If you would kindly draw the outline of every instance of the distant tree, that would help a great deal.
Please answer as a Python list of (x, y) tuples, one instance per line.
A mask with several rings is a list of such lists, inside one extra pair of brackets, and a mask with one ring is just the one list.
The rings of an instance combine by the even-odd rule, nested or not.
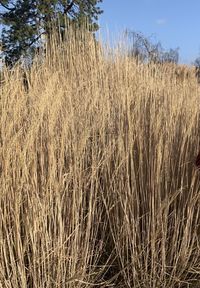
[(169, 48), (171, 49), (168, 51), (164, 51), (161, 57), (162, 62), (175, 63), (177, 64), (179, 60), (179, 54), (178, 50), (179, 50), (178, 48), (174, 49)]
[(200, 68), (200, 56), (196, 58), (194, 62), (195, 67)]
[(98, 17), (102, 12), (102, 11), (98, 5), (103, 0), (0, 0), (0, 6), (2, 11), (0, 14), (0, 21), (3, 26), (2, 35), (1, 37), (2, 55), (6, 64), (11, 66), (23, 56), (32, 58), (37, 48), (40, 47), (44, 39), (41, 35), (45, 35), (46, 39), (51, 35), (53, 25), (58, 25), (61, 33), (66, 27), (66, 20), (74, 25), (74, 26), (79, 27), (86, 22), (88, 23), (88, 29), (93, 32), (99, 28), (97, 23)]
[(200, 55), (199, 57), (195, 59), (194, 64), (194, 65), (196, 69), (196, 76), (198, 80), (199, 84), (200, 82)]
[(179, 57), (178, 48), (174, 49), (170, 49), (169, 51), (164, 50), (160, 42), (155, 42), (151, 39), (146, 37), (141, 33), (126, 30), (125, 35), (129, 37), (128, 38), (130, 42), (130, 50), (129, 55), (134, 57), (139, 60), (144, 62), (163, 63), (167, 62), (170, 63), (178, 63)]

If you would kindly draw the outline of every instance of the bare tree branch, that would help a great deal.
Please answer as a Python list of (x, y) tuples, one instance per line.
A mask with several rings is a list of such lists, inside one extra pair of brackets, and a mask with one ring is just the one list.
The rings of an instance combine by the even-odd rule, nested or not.
[(65, 7), (64, 8), (64, 13), (66, 14), (70, 11), (74, 4), (74, 1), (72, 0), (70, 4)]
[(22, 46), (22, 51), (25, 51), (29, 48), (41, 38), (41, 36), (47, 34), (45, 32), (41, 32), (41, 34), (40, 32), (38, 36), (37, 34), (37, 37), (33, 39), (30, 43), (27, 43)]
[(1, 5), (6, 9), (10, 11), (13, 11), (17, 8), (15, 7), (11, 8), (6, 5), (1, 2), (3, 1), (0, 1), (0, 5)]

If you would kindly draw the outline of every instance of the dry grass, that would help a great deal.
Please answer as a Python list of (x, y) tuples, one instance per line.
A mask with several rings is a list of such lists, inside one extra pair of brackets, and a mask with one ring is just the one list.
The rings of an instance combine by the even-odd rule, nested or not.
[(200, 177), (193, 164), (194, 159), (199, 147), (200, 133), (199, 105), (200, 101), (199, 88), (192, 69), (180, 66), (177, 73), (177, 67), (172, 65), (147, 65), (138, 63), (118, 52), (106, 57), (102, 51), (87, 34), (80, 40), (70, 38), (64, 48), (55, 42), (42, 65), (36, 61), (28, 75), (29, 91), (25, 90), (23, 84), (23, 73), (18, 66), (12, 72), (4, 71), (4, 82), (1, 87), (0, 112), (0, 287), (5, 288), (96, 287), (165, 288), (200, 287)]

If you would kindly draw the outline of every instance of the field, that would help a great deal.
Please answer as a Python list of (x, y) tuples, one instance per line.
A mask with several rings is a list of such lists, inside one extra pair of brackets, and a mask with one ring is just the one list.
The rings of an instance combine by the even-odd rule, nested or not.
[(93, 38), (85, 33), (75, 37), (69, 37), (67, 44), (59, 44), (54, 38), (43, 62), (38, 56), (30, 71), (25, 72), (17, 65), (12, 71), (4, 70), (2, 78), (0, 104), (0, 288), (65, 288), (108, 287), (127, 288), (173, 288), (200, 287), (200, 172), (195, 168), (194, 163), (200, 145), (200, 90), (193, 68), (168, 64), (150, 64), (140, 63), (126, 55), (122, 47), (118, 49), (104, 48), (95, 42)]

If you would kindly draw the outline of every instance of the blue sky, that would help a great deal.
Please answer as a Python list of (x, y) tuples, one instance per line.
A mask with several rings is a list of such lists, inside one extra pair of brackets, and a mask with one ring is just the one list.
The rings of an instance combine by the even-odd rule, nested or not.
[(104, 0), (101, 6), (104, 12), (99, 18), (100, 32), (104, 38), (108, 28), (110, 36), (115, 37), (125, 29), (133, 30), (138, 32), (142, 32), (145, 36), (153, 36), (153, 39), (161, 42), (162, 46), (166, 49), (179, 47), (180, 62), (183, 63), (189, 64), (198, 56), (200, 56), (200, 0), (120, 0)]

